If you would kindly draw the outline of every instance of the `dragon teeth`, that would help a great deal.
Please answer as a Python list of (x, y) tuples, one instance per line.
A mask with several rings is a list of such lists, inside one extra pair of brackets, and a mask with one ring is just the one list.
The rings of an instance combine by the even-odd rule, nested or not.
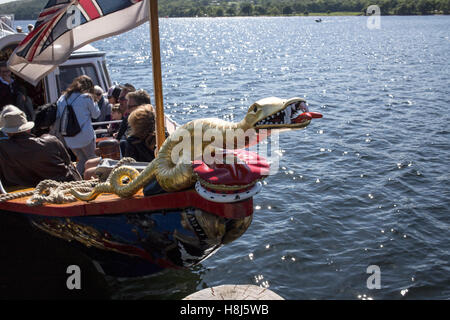
[(292, 110), (291, 108), (287, 108), (284, 113), (284, 123), (290, 123), (291, 119)]
[(303, 112), (302, 110), (297, 110), (291, 117), (291, 119), (294, 119), (301, 115)]

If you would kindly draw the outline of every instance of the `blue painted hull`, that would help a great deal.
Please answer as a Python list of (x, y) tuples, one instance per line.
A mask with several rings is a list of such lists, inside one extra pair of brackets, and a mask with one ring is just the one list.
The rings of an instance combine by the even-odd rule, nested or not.
[(23, 214), (37, 232), (44, 232), (54, 237), (70, 242), (70, 245), (86, 255), (91, 259), (100, 271), (107, 275), (118, 277), (139, 277), (153, 274), (168, 268), (189, 268), (199, 263), (217, 251), (221, 246), (238, 238), (246, 231), (252, 221), (252, 216), (239, 219), (230, 219), (216, 216), (197, 209), (182, 209), (165, 212), (161, 211), (112, 215), (75, 217), (65, 218)]

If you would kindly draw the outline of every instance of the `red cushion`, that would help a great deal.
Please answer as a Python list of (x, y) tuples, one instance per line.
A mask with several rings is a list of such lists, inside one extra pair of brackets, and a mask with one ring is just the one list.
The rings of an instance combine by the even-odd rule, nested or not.
[(224, 150), (223, 157), (223, 162), (226, 162), (226, 157), (228, 153), (233, 154), (243, 162), (238, 164), (236, 160), (231, 164), (215, 164), (217, 163), (207, 164), (201, 160), (194, 161), (193, 168), (195, 173), (203, 180), (211, 184), (217, 185), (238, 186), (247, 186), (269, 175), (270, 167), (265, 158), (261, 157), (257, 153), (244, 150)]

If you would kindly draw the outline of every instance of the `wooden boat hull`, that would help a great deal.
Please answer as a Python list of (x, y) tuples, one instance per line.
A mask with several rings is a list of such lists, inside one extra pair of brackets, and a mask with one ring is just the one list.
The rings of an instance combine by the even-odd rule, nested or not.
[(214, 253), (223, 245), (240, 237), (250, 225), (253, 212), (253, 203), (252, 199), (232, 204), (221, 204), (213, 203), (202, 198), (193, 190), (184, 192), (158, 195), (149, 197), (138, 196), (132, 199), (123, 200), (107, 195), (89, 204), (77, 203), (70, 205), (51, 205), (40, 207), (23, 206), (23, 200), (14, 200), (0, 204), (0, 215), (21, 215), (28, 221), (36, 232), (42, 232), (63, 240), (89, 257), (101, 272), (114, 277), (138, 277), (152, 274), (167, 268), (189, 268), (199, 263)]

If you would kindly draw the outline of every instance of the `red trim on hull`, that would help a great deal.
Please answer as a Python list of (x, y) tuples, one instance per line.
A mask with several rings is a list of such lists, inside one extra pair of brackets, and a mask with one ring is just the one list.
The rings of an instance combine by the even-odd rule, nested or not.
[(249, 216), (253, 214), (253, 200), (251, 199), (236, 203), (217, 203), (206, 200), (192, 190), (182, 192), (162, 194), (148, 197), (144, 197), (141, 193), (130, 199), (121, 199), (114, 195), (102, 195), (97, 200), (87, 203), (79, 201), (71, 204), (57, 205), (48, 205), (32, 207), (26, 205), (26, 198), (18, 199), (0, 203), (0, 210), (22, 213), (54, 217), (68, 217), (87, 216), (110, 215), (180, 209), (193, 207), (225, 218), (238, 219)]

